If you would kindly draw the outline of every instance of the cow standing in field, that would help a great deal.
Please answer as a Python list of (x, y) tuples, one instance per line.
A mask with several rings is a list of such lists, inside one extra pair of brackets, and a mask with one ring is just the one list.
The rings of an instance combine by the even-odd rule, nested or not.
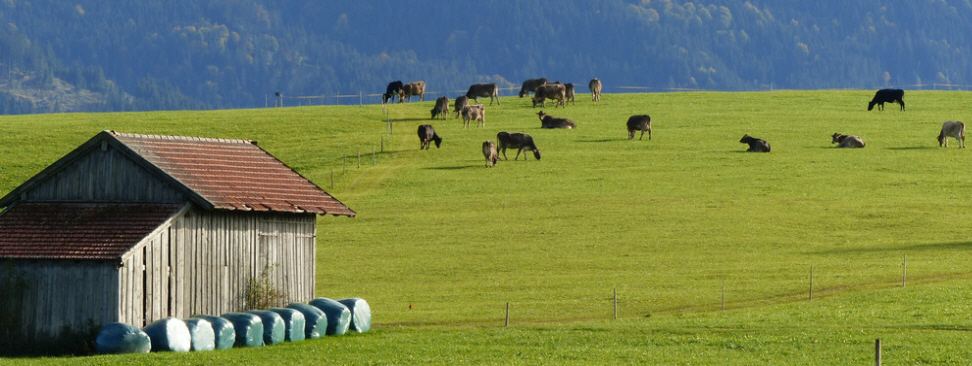
[(852, 135), (845, 135), (838, 133), (834, 133), (832, 136), (832, 144), (836, 143), (838, 148), (861, 148), (865, 147), (865, 143), (860, 137)]
[(565, 88), (565, 102), (570, 100), (573, 105), (576, 105), (575, 100), (575, 87), (573, 83), (566, 83), (564, 84)]
[(518, 95), (521, 98), (528, 95), (532, 92), (536, 92), (537, 88), (548, 83), (546, 78), (539, 78), (537, 79), (530, 79), (523, 82), (521, 89)]
[(481, 104), (477, 104), (473, 105), (469, 105), (465, 106), (461, 112), (464, 124), (464, 128), (469, 127), (469, 122), (474, 120), (479, 122), (477, 127), (485, 127), (485, 106)]
[(879, 110), (884, 110), (884, 103), (896, 103), (900, 104), (900, 110), (905, 111), (905, 104), (903, 101), (904, 90), (900, 89), (881, 89), (876, 92), (875, 95), (869, 103), (868, 107), (868, 111), (871, 111), (875, 105), (879, 105)]
[(426, 86), (424, 81), (419, 81), (410, 83), (404, 85), (400, 91), (399, 96), (399, 103), (403, 103), (406, 99), (410, 102), (411, 97), (416, 95), (420, 97), (420, 101), (424, 101), (424, 95)]
[(395, 96), (400, 96), (399, 94), (403, 86), (402, 81), (394, 81), (389, 83), (386, 88), (386, 92), (382, 96), (382, 104), (385, 104)]
[(498, 160), (498, 155), (497, 148), (496, 144), (491, 141), (485, 141), (482, 145), (483, 153), (486, 160), (486, 167), (491, 167), (495, 166)]
[(462, 109), (466, 106), (468, 105), (469, 98), (464, 95), (456, 98), (455, 101), (454, 109), (455, 113), (455, 118), (459, 118), (461, 114)]
[(599, 101), (601, 93), (602, 88), (602, 84), (600, 80), (594, 77), (589, 83), (589, 88), (592, 94), (592, 101)]
[(745, 134), (739, 143), (745, 143), (749, 145), (749, 149), (747, 149), (747, 152), (770, 152), (771, 148), (769, 143), (761, 139), (755, 138)]
[(474, 84), (470, 86), (466, 94), (466, 97), (471, 98), (476, 101), (477, 104), (479, 104), (478, 97), (491, 97), (490, 105), (492, 105), (494, 98), (499, 106), (500, 103), (498, 95), (498, 86), (494, 83), (488, 83), (486, 84)]
[(645, 132), (647, 131), (649, 136), (649, 140), (651, 140), (651, 120), (649, 115), (634, 115), (629, 118), (626, 124), (628, 132), (629, 140), (633, 138), (636, 131), (641, 131), (641, 135), (639, 137), (640, 141), (643, 137)]
[(541, 128), (552, 128), (571, 129), (576, 127), (576, 123), (566, 118), (560, 118), (551, 116), (546, 114), (542, 111), (537, 113), (541, 122)]
[(441, 120), (445, 120), (447, 115), (449, 112), (449, 102), (450, 102), (448, 97), (443, 96), (438, 98), (437, 99), (435, 105), (431, 111), (431, 119), (436, 119), (436, 117), (440, 117)]
[(960, 141), (960, 148), (964, 148), (964, 134), (965, 126), (963, 122), (957, 121), (947, 121), (943, 123), (942, 129), (937, 139), (940, 145), (941, 146), (948, 147), (948, 137), (953, 137)]
[[(514, 148), (519, 149), (515, 158), (516, 161), (522, 151), (533, 151), (536, 161), (541, 159), (540, 152), (530, 135), (521, 133), (517, 133), (499, 132), (497, 135), (498, 145), (498, 149), (503, 152), (504, 160), (508, 160), (508, 159), (505, 153), (507, 148), (513, 149)], [(525, 160), (527, 160), (527, 154), (524, 153)]]
[(532, 100), (534, 109), (539, 104), (544, 108), (546, 99), (556, 100), (555, 108), (559, 106), (565, 106), (566, 93), (566, 89), (564, 85), (551, 83), (538, 87), (536, 93)]
[(426, 124), (418, 126), (418, 137), (420, 138), (421, 144), (420, 149), (430, 149), (430, 143), (434, 142), (437, 148), (439, 148), (442, 140), (436, 133), (434, 129), (431, 125)]

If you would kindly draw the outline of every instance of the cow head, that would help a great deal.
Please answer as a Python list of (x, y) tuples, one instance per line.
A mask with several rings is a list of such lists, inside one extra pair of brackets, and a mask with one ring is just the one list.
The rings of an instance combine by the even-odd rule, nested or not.
[(840, 142), (843, 138), (845, 136), (839, 133), (834, 133), (832, 136), (832, 144)]
[(542, 122), (543, 120), (547, 115), (542, 110), (537, 113), (537, 114)]
[(873, 110), (874, 105), (878, 103), (876, 101), (872, 100), (868, 105), (868, 109), (866, 110), (870, 111)]
[(534, 149), (533, 152), (533, 154), (536, 160), (541, 160), (541, 155), (539, 149)]
[(943, 147), (945, 142), (946, 136), (946, 135), (943, 130), (943, 132), (937, 137), (937, 139), (939, 143), (940, 147)]

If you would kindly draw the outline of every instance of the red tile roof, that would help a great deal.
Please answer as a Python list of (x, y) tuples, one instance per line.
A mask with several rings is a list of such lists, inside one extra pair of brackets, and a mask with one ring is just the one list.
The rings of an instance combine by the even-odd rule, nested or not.
[(188, 137), (130, 134), (107, 131), (112, 137), (210, 203), (214, 209), (266, 211), (325, 214), (354, 216), (355, 212), (261, 148), (254, 141)]
[(43, 259), (118, 259), (132, 247), (181, 210), (186, 204), (157, 204), (35, 203), (23, 202), (12, 206), (0, 216), (0, 258)]

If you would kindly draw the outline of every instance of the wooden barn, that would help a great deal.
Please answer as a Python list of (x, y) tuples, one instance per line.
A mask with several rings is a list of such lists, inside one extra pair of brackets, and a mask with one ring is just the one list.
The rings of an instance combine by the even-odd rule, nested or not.
[(105, 130), (0, 199), (0, 232), (0, 284), (5, 283), (8, 293), (2, 295), (7, 329), (30, 339), (56, 338), (64, 329), (81, 329), (117, 321), (140, 326), (168, 316), (187, 318), (200, 314), (219, 314), (242, 309), (249, 282), (265, 274), (268, 281), (290, 301), (307, 301), (315, 297), (315, 248), (317, 215), (355, 216), (353, 211), (251, 141), (224, 139), (128, 134)]

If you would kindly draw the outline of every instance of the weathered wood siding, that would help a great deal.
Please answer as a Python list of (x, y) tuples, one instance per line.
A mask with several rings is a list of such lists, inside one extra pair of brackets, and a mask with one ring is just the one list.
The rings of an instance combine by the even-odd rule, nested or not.
[(184, 195), (153, 175), (148, 171), (114, 148), (107, 146), (105, 150), (97, 150), (85, 155), (73, 164), (56, 173), (52, 179), (48, 179), (28, 192), (25, 201), (53, 201), (132, 202), (182, 202), (188, 200)]
[(74, 331), (85, 331), (90, 325), (99, 326), (116, 321), (118, 304), (118, 281), (115, 263), (107, 262), (63, 260), (17, 260), (12, 267), (27, 279), (27, 285), (20, 310), (21, 328), (25, 337), (36, 339), (55, 338), (67, 327)]
[(138, 326), (169, 316), (187, 318), (202, 314), (215, 315), (243, 309), (244, 295), (250, 279), (258, 278), (265, 268), (270, 268), (275, 287), (284, 293), (288, 301), (306, 302), (314, 297), (316, 215), (274, 214), (246, 212), (209, 212), (192, 209), (153, 236), (146, 239), (125, 256), (120, 276), (120, 321)]

